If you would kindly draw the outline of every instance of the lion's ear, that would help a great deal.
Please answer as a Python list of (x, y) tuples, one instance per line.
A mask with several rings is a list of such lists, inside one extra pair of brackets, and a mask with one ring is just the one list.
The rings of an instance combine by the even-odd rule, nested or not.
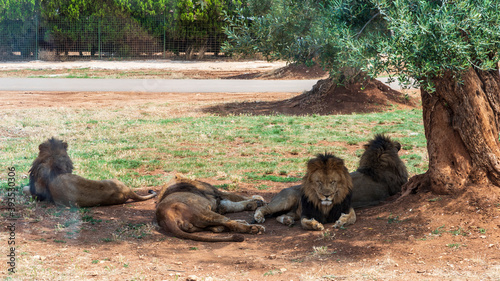
[(45, 142), (43, 144), (42, 142), (39, 146), (39, 151), (42, 151), (47, 149), (48, 144)]
[(394, 145), (397, 149), (397, 151), (400, 151), (401, 147), (401, 144), (398, 142), (394, 142)]
[(321, 160), (317, 158), (312, 158), (314, 159), (310, 159), (307, 164), (307, 171), (306, 176), (305, 176), (307, 180), (310, 180), (310, 176), (316, 171), (321, 168), (322, 162)]

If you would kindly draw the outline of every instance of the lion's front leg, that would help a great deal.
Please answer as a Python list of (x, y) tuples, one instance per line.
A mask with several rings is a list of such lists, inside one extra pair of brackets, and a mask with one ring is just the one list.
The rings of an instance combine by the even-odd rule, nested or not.
[(324, 228), (323, 224), (322, 224), (313, 218), (311, 219), (305, 218), (301, 218), (301, 224), (303, 228), (303, 229), (310, 230), (320, 230), (318, 231), (324, 230)]
[(333, 226), (335, 228), (339, 228), (347, 225), (354, 224), (356, 220), (356, 216), (355, 212), (353, 208), (350, 208), (349, 212), (348, 214), (342, 213), (342, 214), (338, 220), (337, 220)]

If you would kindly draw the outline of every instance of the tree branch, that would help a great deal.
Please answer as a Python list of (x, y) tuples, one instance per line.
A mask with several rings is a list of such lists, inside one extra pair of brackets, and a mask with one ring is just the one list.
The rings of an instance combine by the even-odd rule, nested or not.
[(357, 39), (361, 34), (370, 22), (375, 19), (379, 14), (380, 16), (380, 11), (378, 12), (371, 18), (370, 19), (362, 28), (356, 35), (355, 38)]

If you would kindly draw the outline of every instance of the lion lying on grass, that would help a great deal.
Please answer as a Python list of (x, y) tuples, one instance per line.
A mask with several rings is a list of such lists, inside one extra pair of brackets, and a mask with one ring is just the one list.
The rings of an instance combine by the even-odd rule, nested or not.
[(320, 154), (315, 158), (311, 159), (307, 164), (307, 172), (304, 177), (302, 185), (294, 186), (286, 188), (281, 191), (272, 199), (270, 203), (257, 209), (254, 214), (255, 221), (259, 223), (263, 223), (268, 215), (283, 214), (276, 218), (281, 223), (289, 226), (294, 224), (296, 220), (300, 220), (302, 227), (307, 230), (323, 230), (326, 223), (334, 223), (334, 227), (341, 227), (346, 225), (353, 224), (356, 220), (356, 216), (354, 210), (351, 206), (352, 184), (351, 178), (344, 164), (343, 160), (330, 154)]
[(136, 201), (142, 201), (150, 199), (156, 196), (156, 193), (149, 191), (150, 195), (144, 196), (138, 195), (123, 183), (115, 179), (98, 181), (86, 179), (77, 175), (72, 174), (73, 164), (67, 152), (67, 143), (57, 139), (52, 138), (39, 145), (39, 155), (34, 161), (29, 172), (29, 186), (24, 188), (24, 192), (36, 197), (39, 200), (44, 200), (52, 202), (58, 205), (77, 207), (88, 207), (119, 204), (125, 203), (128, 199), (132, 199)]
[(225, 192), (219, 190), (207, 183), (188, 179), (177, 175), (161, 190), (156, 211), (156, 218), (159, 225), (179, 238), (190, 239), (198, 241), (211, 242), (225, 242), (232, 241), (239, 242), (244, 241), (244, 236), (240, 234), (235, 234), (231, 236), (217, 237), (210, 237), (193, 234), (193, 232), (197, 232), (207, 230), (217, 233), (225, 231), (230, 231), (242, 233), (258, 234), (264, 232), (264, 227), (259, 225), (252, 225), (243, 221), (231, 220), (221, 214), (232, 212), (238, 212), (246, 210), (254, 210), (263, 204), (262, 197), (256, 196), (249, 198), (237, 195), (233, 193)]
[(401, 148), (400, 142), (392, 141), (389, 137), (382, 135), (376, 135), (369, 143), (364, 145), (365, 151), (361, 157), (358, 169), (350, 174), (353, 182), (353, 187), (352, 206), (356, 208), (376, 205), (401, 191), (401, 186), (408, 181), (408, 173), (405, 165), (398, 156), (398, 152)]

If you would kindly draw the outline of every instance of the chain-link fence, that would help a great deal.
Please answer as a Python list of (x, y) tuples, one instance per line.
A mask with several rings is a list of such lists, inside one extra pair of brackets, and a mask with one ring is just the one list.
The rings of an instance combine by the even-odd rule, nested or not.
[(42, 19), (36, 14), (31, 17), (26, 17), (22, 20), (0, 20), (0, 60), (68, 60), (121, 58), (140, 59), (182, 58), (187, 59), (197, 59), (217, 57), (221, 55), (221, 45), (226, 39), (223, 29), (225, 23), (219, 20), (209, 21), (182, 21), (177, 19), (172, 15), (151, 16), (139, 18), (113, 16), (89, 17), (67, 20), (59, 18), (55, 20)]

